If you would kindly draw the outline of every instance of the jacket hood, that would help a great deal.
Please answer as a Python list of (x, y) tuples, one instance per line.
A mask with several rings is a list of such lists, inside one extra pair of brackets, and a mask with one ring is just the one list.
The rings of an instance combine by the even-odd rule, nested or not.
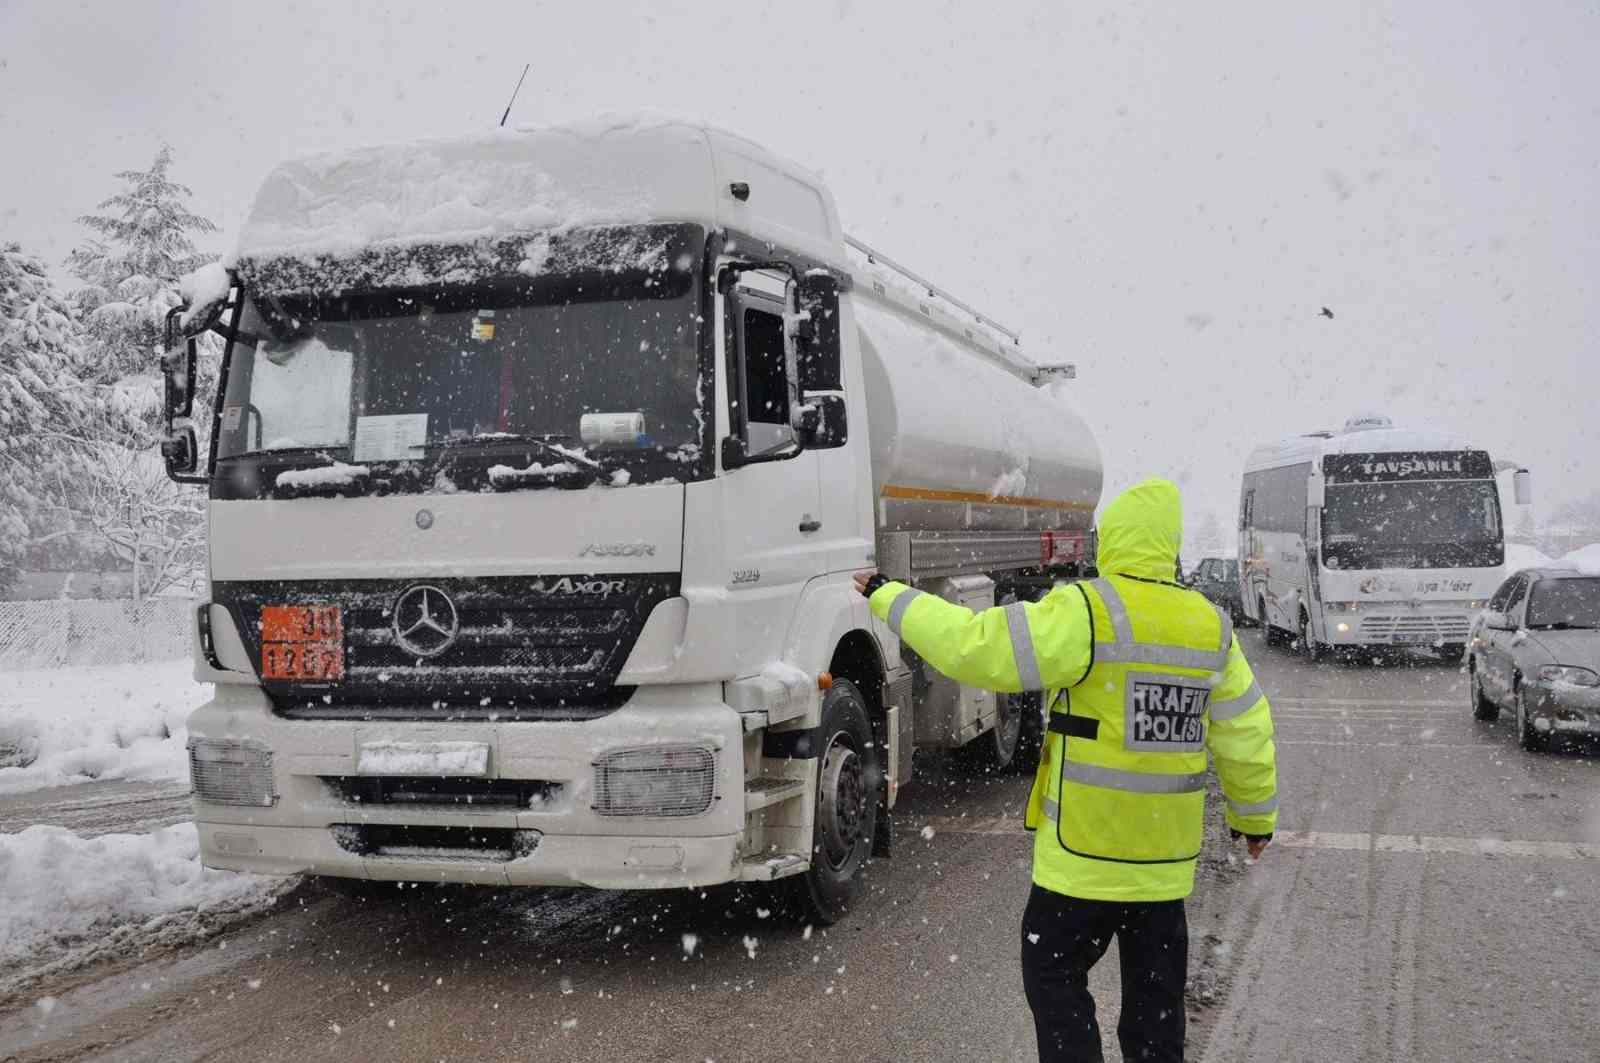
[(1101, 575), (1121, 574), (1172, 582), (1181, 545), (1182, 525), (1181, 499), (1177, 486), (1167, 479), (1149, 478), (1122, 492), (1107, 505), (1101, 517), (1098, 536), (1097, 564)]

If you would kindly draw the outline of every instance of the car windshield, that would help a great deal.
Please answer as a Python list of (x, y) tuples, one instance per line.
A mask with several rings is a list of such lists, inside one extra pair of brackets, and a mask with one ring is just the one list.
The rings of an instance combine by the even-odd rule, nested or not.
[(1530, 629), (1600, 628), (1600, 578), (1564, 578), (1540, 580), (1532, 590), (1524, 626)]
[(218, 457), (301, 448), (327, 448), (358, 462), (422, 458), (429, 447), (523, 436), (615, 449), (692, 448), (700, 442), (699, 329), (692, 268), (686, 255), (674, 266), (582, 281), (553, 277), (519, 278), (452, 288), (349, 292), (326, 298), (246, 296), (230, 357), (218, 443)]

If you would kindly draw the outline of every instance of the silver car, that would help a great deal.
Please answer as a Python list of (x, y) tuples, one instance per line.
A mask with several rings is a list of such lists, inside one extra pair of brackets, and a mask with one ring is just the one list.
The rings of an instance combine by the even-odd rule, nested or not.
[(1514, 710), (1520, 747), (1529, 751), (1546, 749), (1556, 735), (1600, 735), (1600, 577), (1565, 568), (1531, 568), (1508, 577), (1473, 623), (1466, 654), (1474, 718), (1494, 721), (1503, 708)]

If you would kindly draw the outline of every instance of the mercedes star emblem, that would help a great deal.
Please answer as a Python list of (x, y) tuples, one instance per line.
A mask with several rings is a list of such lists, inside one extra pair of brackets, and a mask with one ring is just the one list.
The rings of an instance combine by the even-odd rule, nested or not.
[(415, 656), (423, 658), (435, 656), (453, 645), (459, 635), (459, 618), (454, 604), (441, 589), (430, 585), (417, 585), (403, 592), (395, 604), (393, 627), (398, 646)]

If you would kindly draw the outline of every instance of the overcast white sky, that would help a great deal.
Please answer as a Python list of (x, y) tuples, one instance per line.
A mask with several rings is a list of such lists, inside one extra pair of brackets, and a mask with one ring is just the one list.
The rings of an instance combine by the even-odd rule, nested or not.
[(0, 239), (15, 239), (57, 263), (83, 234), (73, 220), (117, 189), (112, 171), (146, 166), (163, 139), (177, 150), (176, 173), (230, 243), (260, 176), (286, 154), (493, 127), (524, 61), (533, 64), (512, 124), (534, 124), (639, 107), (706, 117), (825, 173), (848, 228), (1021, 330), (1032, 356), (1079, 363), (1078, 405), (1102, 440), (1111, 488), (1153, 473), (1170, 475), (1229, 525), (1242, 461), (1256, 441), (1338, 423), (1358, 409), (1451, 428), (1535, 469), (1540, 512), (1595, 488), (1600, 437), (1596, 278), (1600, 273), (1600, 62), (1600, 10), (1592, 3), (1089, 4), (829, 3), (287, 3), (0, 0)]

